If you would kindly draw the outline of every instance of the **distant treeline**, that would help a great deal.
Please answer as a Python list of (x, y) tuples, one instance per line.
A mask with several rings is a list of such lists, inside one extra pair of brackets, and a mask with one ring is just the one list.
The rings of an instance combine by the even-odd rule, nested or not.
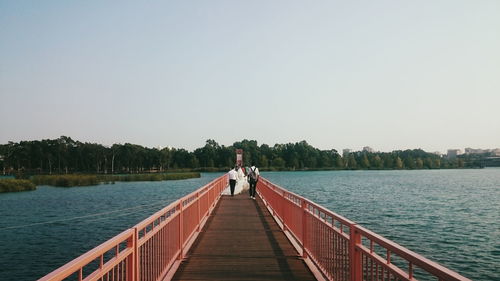
[(253, 140), (244, 140), (229, 146), (219, 145), (215, 140), (207, 140), (205, 145), (190, 152), (184, 149), (169, 148), (157, 149), (129, 143), (121, 144), (115, 144), (109, 147), (100, 144), (75, 141), (68, 137), (63, 136), (57, 139), (11, 142), (0, 146), (0, 167), (4, 174), (54, 174), (82, 173), (103, 174), (144, 173), (174, 171), (224, 171), (235, 163), (235, 149), (244, 149), (244, 162), (247, 166), (252, 162), (259, 166), (261, 170), (308, 170), (377, 169), (425, 169), (458, 168), (473, 166), (481, 166), (479, 161), (469, 161), (465, 158), (448, 159), (436, 154), (426, 152), (420, 149), (388, 152), (373, 152), (359, 151), (341, 155), (335, 150), (320, 150), (310, 145), (305, 141), (270, 146), (266, 144), (259, 145)]

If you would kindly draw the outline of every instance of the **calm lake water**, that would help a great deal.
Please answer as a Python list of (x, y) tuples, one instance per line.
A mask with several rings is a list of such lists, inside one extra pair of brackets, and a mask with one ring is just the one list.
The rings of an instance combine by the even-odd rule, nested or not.
[[(218, 173), (202, 174), (201, 178), (176, 181), (150, 182), (118, 182), (114, 184), (85, 187), (61, 188), (40, 185), (36, 191), (9, 193), (0, 193), (0, 280), (35, 280), (43, 276), (148, 217), (166, 205), (206, 184), (222, 174)], [(36, 224), (51, 221), (57, 222), (48, 224)]]
[[(263, 172), (262, 176), (296, 193), (302, 195), (406, 247), (454, 270), (474, 280), (498, 280), (500, 274), (500, 169), (473, 170), (389, 171), (275, 172)], [(90, 187), (60, 188), (41, 186), (36, 191), (0, 194), (0, 280), (35, 280), (142, 220), (169, 203), (199, 188), (221, 174), (205, 173), (201, 178), (180, 181), (120, 183)], [(47, 224), (37, 223), (53, 221)]]
[(273, 182), (313, 201), (389, 239), (453, 270), (473, 280), (500, 280), (500, 168), (475, 170), (430, 170), (408, 171), (356, 171), (265, 173), (266, 177)]

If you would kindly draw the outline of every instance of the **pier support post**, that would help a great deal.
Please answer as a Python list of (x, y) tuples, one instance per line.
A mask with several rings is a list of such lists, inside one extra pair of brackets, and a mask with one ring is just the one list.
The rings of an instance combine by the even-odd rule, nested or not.
[(183, 205), (182, 198), (179, 203), (179, 247), (180, 251), (179, 253), (178, 260), (182, 260), (184, 255), (183, 250), (183, 242), (184, 244), (183, 237)]
[(352, 224), (350, 227), (349, 255), (350, 277), (350, 281), (362, 281), (362, 260), (361, 253), (356, 247), (356, 245), (361, 243), (361, 236), (357, 229), (356, 224)]
[(196, 198), (197, 204), (196, 202), (197, 206), (197, 231), (200, 232), (201, 217), (200, 210), (200, 192), (197, 192)]
[(306, 242), (308, 238), (307, 230), (308, 232), (307, 225), (307, 206), (306, 201), (302, 199), (301, 201), (302, 211), (303, 211), (302, 218), (302, 256), (305, 260), (306, 257), (307, 259)]
[(129, 275), (127, 280), (139, 280), (139, 260), (138, 241), (139, 237), (138, 235), (138, 231), (137, 227), (134, 227), (134, 232), (132, 241), (127, 241), (127, 247), (131, 247), (133, 248), (133, 252), (132, 259), (128, 261), (129, 271)]
[(282, 202), (281, 214), (281, 218), (283, 223), (283, 230), (284, 232), (287, 231), (286, 220), (285, 221), (286, 215), (286, 192), (283, 191)]

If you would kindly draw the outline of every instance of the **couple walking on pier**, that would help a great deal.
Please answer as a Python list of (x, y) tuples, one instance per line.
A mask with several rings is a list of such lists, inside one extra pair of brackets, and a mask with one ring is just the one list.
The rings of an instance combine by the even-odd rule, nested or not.
[(242, 179), (246, 176), (249, 186), (249, 190), (250, 198), (255, 199), (256, 191), (256, 186), (259, 179), (260, 175), (258, 168), (252, 163), (251, 167), (241, 168), (237, 166), (229, 171), (229, 182), (230, 192), (231, 196), (233, 196), (243, 191), (243, 182), (239, 187), (236, 191), (235, 189), (238, 179)]

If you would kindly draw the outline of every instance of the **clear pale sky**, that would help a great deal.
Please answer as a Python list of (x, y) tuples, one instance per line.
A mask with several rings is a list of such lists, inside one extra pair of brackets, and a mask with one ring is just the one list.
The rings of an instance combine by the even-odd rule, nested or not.
[(77, 140), (109, 144), (130, 142), (150, 147), (169, 146), (191, 150), (202, 146), (209, 137), (226, 146), (246, 138), (271, 145), (305, 140), (319, 149), (361, 149), (364, 145), (383, 151), (412, 148), (443, 152), (449, 148), (500, 148), (500, 0), (358, 1), (30, 1), (0, 1), (0, 142), (54, 138), (65, 135)]

